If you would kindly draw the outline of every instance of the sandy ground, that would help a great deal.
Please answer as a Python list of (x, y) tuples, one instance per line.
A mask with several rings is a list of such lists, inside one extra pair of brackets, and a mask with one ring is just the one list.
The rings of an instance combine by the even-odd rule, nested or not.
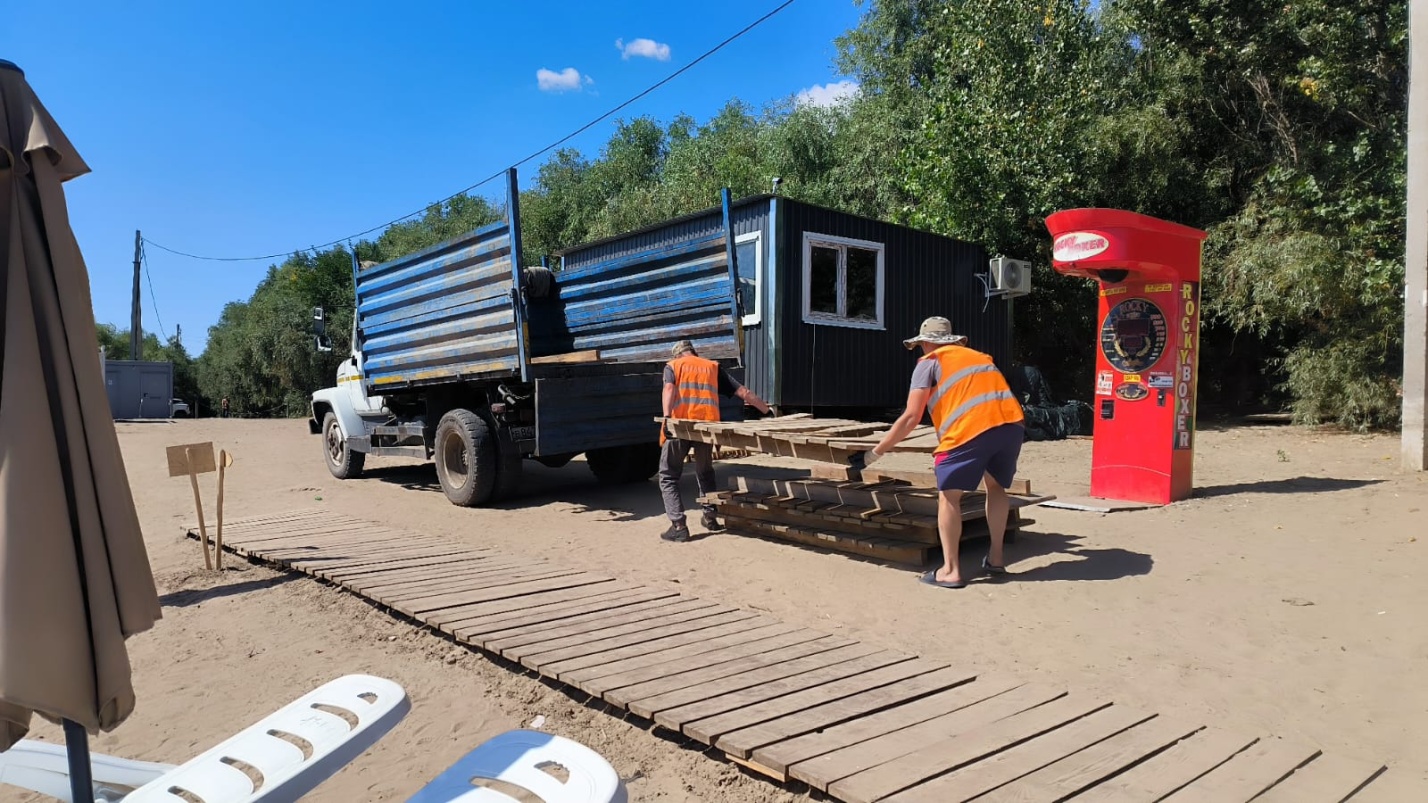
[[(409, 690), (414, 710), (390, 735), (309, 796), (318, 801), (401, 800), (482, 740), (543, 715), (546, 729), (579, 740), (611, 759), (637, 800), (793, 801), (809, 799), (599, 710), (453, 643), (387, 616), (347, 593), (241, 562), (221, 577), (203, 572), (196, 542), (182, 540), (179, 526), (193, 517), (189, 484), (166, 476), (164, 445), (210, 440), (238, 456), (229, 476), (228, 507), (232, 517), (319, 506), (383, 523), (566, 562), (635, 582), (674, 587), (700, 597), (757, 609), (786, 620), (975, 669), (984, 676), (1043, 680), (1131, 705), (1249, 732), (1271, 733), (1422, 775), (1428, 762), (1428, 508), (1428, 476), (1398, 474), (1398, 440), (1274, 427), (1201, 432), (1196, 499), (1162, 509), (1101, 515), (1044, 509), (1010, 554), (1015, 581), (948, 592), (919, 585), (910, 571), (777, 542), (724, 534), (681, 545), (658, 540), (665, 523), (653, 483), (613, 491), (598, 487), (580, 460), (556, 471), (528, 462), (525, 494), (499, 509), (460, 509), (447, 504), (429, 467), (372, 459), (368, 480), (339, 482), (326, 473), (317, 438), (299, 421), (206, 421), (120, 425), (121, 439), (164, 604), (164, 620), (131, 642), (139, 707), (128, 723), (96, 740), (96, 750), (136, 758), (180, 763), (329, 678), (358, 671), (392, 678)], [(1021, 473), (1039, 491), (1084, 495), (1091, 451), (1088, 440), (1027, 445)], [(720, 464), (720, 472), (788, 473), (794, 462), (759, 458)], [(980, 560), (983, 544), (965, 544), (964, 562)], [(57, 729), (41, 724), (36, 734), (54, 740)], [(203, 484), (211, 506), (214, 476)]]

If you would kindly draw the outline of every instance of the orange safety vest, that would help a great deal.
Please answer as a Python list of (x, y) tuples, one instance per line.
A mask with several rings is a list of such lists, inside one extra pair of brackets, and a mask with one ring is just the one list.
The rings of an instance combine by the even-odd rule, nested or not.
[(1023, 422), (1024, 415), (1020, 405), (1005, 379), (997, 369), (990, 356), (963, 346), (951, 345), (939, 348), (921, 359), (936, 360), (940, 366), (940, 382), (926, 403), (939, 438), (938, 452), (944, 452), (966, 443), (984, 432), (1001, 425)]
[[(716, 362), (690, 354), (685, 354), (669, 362), (674, 374), (676, 393), (676, 399), (670, 412), (672, 418), (702, 421), (720, 421), (720, 413), (718, 391), (719, 367)], [(660, 443), (666, 442), (662, 427)]]

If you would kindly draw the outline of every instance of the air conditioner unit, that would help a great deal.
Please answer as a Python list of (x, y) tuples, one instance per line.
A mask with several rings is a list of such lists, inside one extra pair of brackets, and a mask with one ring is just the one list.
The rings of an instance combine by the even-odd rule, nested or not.
[(991, 290), (995, 293), (1009, 298), (1029, 294), (1031, 290), (1031, 266), (1029, 262), (1001, 257), (997, 257), (989, 261), (989, 266)]

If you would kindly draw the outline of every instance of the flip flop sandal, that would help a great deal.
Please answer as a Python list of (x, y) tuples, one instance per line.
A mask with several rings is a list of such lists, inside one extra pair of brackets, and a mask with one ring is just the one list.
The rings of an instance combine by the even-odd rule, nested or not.
[(967, 582), (963, 581), (956, 582), (940, 581), (936, 579), (937, 569), (934, 569), (922, 574), (919, 579), (920, 582), (926, 584), (941, 588), (950, 589), (958, 589), (965, 588)]
[(1007, 567), (991, 564), (988, 557), (984, 557), (981, 566), (984, 572), (990, 575), (997, 576), (1004, 576), (1008, 574)]

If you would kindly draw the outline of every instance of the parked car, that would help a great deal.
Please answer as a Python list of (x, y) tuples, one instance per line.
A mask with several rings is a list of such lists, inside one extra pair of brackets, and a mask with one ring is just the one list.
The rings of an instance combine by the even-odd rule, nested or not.
[(170, 418), (186, 418), (191, 417), (191, 410), (189, 404), (181, 399), (172, 399), (170, 403)]

